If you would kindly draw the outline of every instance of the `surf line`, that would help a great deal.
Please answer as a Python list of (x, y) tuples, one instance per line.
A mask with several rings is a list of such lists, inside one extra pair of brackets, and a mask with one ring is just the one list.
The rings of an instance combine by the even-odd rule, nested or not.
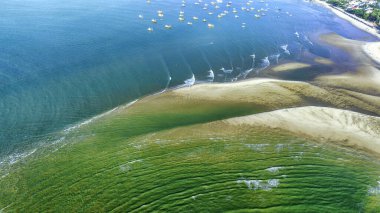
[[(50, 142), (51, 143), (40, 144), (40, 146), (38, 146), (30, 150), (21, 152), (17, 152), (7, 156), (0, 158), (0, 170), (6, 166), (12, 165), (20, 161), (21, 160), (25, 159), (37, 152), (40, 148), (45, 147), (51, 145), (55, 145), (64, 141), (66, 136), (62, 136), (58, 139)], [(131, 106), (139, 100), (140, 99), (136, 99), (136, 100), (130, 102), (124, 105), (116, 107), (99, 115), (93, 117), (80, 123), (74, 125), (65, 129), (62, 131), (64, 135), (66, 135), (75, 130), (85, 125), (87, 125), (94, 121), (99, 119), (114, 112), (114, 111), (127, 108)], [(8, 175), (6, 174), (2, 176), (0, 176), (0, 179)], [(55, 133), (59, 133), (61, 131), (59, 131)]]
[(127, 108), (131, 106), (139, 100), (140, 99), (136, 99), (136, 100), (130, 102), (125, 105), (119, 106), (112, 109), (103, 113), (93, 117), (89, 119), (77, 124), (67, 128), (62, 131), (66, 133), (67, 133), (79, 128), (85, 125), (87, 125), (93, 122), (94, 121), (99, 119), (105, 116), (110, 114), (115, 111), (119, 109), (123, 109)]

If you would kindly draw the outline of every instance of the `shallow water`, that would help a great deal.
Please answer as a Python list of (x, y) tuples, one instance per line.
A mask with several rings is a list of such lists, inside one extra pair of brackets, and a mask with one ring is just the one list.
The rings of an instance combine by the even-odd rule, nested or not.
[[(216, 81), (230, 81), (253, 67), (255, 72), (260, 72), (268, 65), (287, 60), (302, 60), (306, 52), (336, 60), (347, 56), (333, 48), (319, 43), (318, 35), (322, 33), (335, 32), (347, 37), (363, 40), (376, 40), (371, 36), (358, 30), (346, 22), (337, 18), (325, 9), (304, 1), (270, 0), (264, 3), (254, 2), (251, 6), (255, 8), (254, 12), (240, 11), (245, 1), (234, 1), (231, 8), (226, 8), (225, 3), (220, 5), (220, 9), (211, 8), (210, 3), (207, 10), (203, 10), (201, 5), (193, 5), (194, 1), (188, 1), (186, 7), (181, 8), (181, 1), (157, 0), (148, 4), (144, 1), (130, 0), (86, 0), (82, 1), (32, 0), (11, 0), (3, 3), (0, 9), (0, 115), (0, 152), (2, 156), (24, 150), (52, 137), (52, 133), (67, 127), (144, 95), (182, 84), (194, 75), (196, 81), (208, 80), (210, 68), (214, 71)], [(258, 19), (253, 17), (261, 7), (266, 15)], [(179, 10), (184, 10), (185, 22), (178, 22)], [(225, 10), (230, 11), (225, 17), (218, 19), (217, 14)], [(164, 10), (164, 20), (157, 18), (157, 10)], [(239, 18), (235, 18), (231, 10), (235, 7), (238, 11)], [(172, 30), (164, 30), (164, 24), (172, 24)], [(223, 67), (234, 72), (226, 74), (219, 69)], [(208, 22), (216, 25), (212, 30), (207, 27)], [(152, 18), (158, 19), (157, 25), (150, 22)], [(198, 22), (190, 18), (194, 16), (199, 16)], [(149, 33), (147, 27), (152, 27), (154, 31)], [(188, 21), (194, 22), (192, 26), (187, 25)], [(207, 18), (207, 23), (201, 22), (203, 18)], [(251, 54), (256, 56), (253, 64)], [(145, 18), (139, 19), (140, 13)], [(208, 15), (211, 10), (214, 14)], [(284, 45), (288, 45), (285, 51)]]
[[(0, 200), (0, 205), (7, 206), (8, 211), (21, 211), (27, 208), (31, 211), (58, 211), (64, 209), (68, 211), (100, 212), (118, 211), (116, 212), (185, 211), (195, 212), (204, 211), (229, 211), (310, 212), (363, 212), (376, 212), (379, 208), (378, 202), (379, 194), (379, 162), (355, 150), (345, 149), (298, 138), (276, 130), (246, 127), (232, 127), (221, 123), (194, 126), (149, 134), (129, 140), (120, 140), (107, 136), (107, 144), (102, 138), (111, 131), (95, 131), (95, 135), (88, 137), (74, 147), (65, 147), (53, 155), (45, 156), (26, 163), (22, 169), (15, 171), (0, 181), (0, 185), (3, 189), (3, 195)], [(98, 130), (110, 128), (114, 123), (110, 126), (102, 125)], [(223, 128), (224, 131), (214, 131), (215, 128)]]
[[(378, 158), (357, 148), (347, 147), (333, 143), (301, 138), (291, 133), (276, 129), (255, 126), (231, 125), (222, 119), (258, 113), (271, 110), (270, 104), (266, 107), (254, 101), (250, 102), (245, 99), (226, 99), (214, 100), (191, 98), (183, 92), (180, 96), (178, 91), (170, 91), (163, 94), (150, 96), (136, 102), (128, 107), (119, 108), (96, 120), (71, 130), (53, 146), (38, 150), (27, 159), (13, 165), (7, 170), (0, 170), (0, 209), (7, 211), (64, 211), (105, 212), (114, 211), (118, 212), (183, 211), (236, 211), (303, 212), (307, 211), (346, 212), (378, 212), (380, 166)], [(285, 108), (287, 104), (280, 101), (275, 103)], [(315, 100), (317, 106), (322, 103)]]

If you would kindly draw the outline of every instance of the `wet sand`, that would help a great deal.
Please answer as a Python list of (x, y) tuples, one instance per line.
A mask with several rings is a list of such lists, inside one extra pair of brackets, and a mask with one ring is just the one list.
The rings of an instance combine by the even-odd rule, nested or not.
[(329, 35), (324, 35), (320, 38), (328, 44), (335, 46), (341, 49), (350, 54), (351, 58), (350, 60), (354, 62), (358, 66), (353, 67), (344, 74), (328, 75), (321, 76), (316, 79), (317, 83), (327, 86), (338, 88), (344, 88), (349, 90), (360, 91), (358, 92), (380, 96), (380, 72), (376, 65), (373, 61), (364, 50), (363, 46), (367, 45), (369, 43), (365, 42), (347, 39), (335, 34), (327, 34)]
[(308, 106), (310, 107), (305, 107), (285, 109), (237, 118), (228, 119), (225, 122), (235, 125), (245, 125), (262, 126), (289, 131), (297, 135), (310, 137), (313, 139), (324, 142), (335, 142), (342, 145), (364, 149), (380, 154), (380, 117), (370, 116), (350, 111), (324, 107), (320, 107)]
[(380, 42), (368, 42), (367, 44), (363, 45), (363, 51), (374, 61), (379, 64), (380, 64)]
[[(322, 80), (324, 80), (323, 84), (318, 82), (321, 86), (306, 82), (266, 79), (253, 79), (245, 81), (233, 83), (196, 85), (192, 87), (178, 89), (166, 94), (193, 100), (224, 101), (250, 103), (256, 106), (260, 106), (268, 111), (273, 110), (295, 107), (316, 105), (321, 106), (325, 106), (350, 110), (354, 110), (374, 115), (380, 115), (380, 97), (375, 96), (358, 91), (356, 91), (355, 96), (351, 95), (352, 89), (338, 88), (332, 87), (338, 85), (329, 86), (332, 82), (336, 82), (331, 75)], [(356, 78), (347, 78), (343, 81), (349, 85), (356, 83), (350, 80)]]
[[(357, 62), (358, 66), (343, 74), (334, 74), (322, 75), (314, 81), (306, 82), (266, 79), (252, 79), (236, 83), (218, 84), (198, 85), (173, 91), (176, 95), (196, 99), (242, 101), (263, 106), (267, 109), (264, 113), (228, 119), (223, 122), (235, 125), (249, 125), (281, 129), (302, 137), (306, 137), (323, 142), (330, 142), (341, 145), (365, 150), (380, 155), (380, 73), (366, 51), (368, 48), (367, 43), (346, 39), (334, 34), (321, 37), (325, 42), (340, 48), (349, 53), (353, 60)], [(308, 65), (299, 63), (289, 63), (273, 68), (283, 72), (290, 71)], [(380, 51), (377, 43), (370, 46), (370, 51)]]
[(288, 63), (279, 65), (271, 69), (274, 70), (272, 71), (279, 72), (288, 71), (302, 69), (311, 67), (311, 65), (303, 63), (293, 62), (295, 63)]
[(333, 65), (334, 63), (334, 62), (328, 59), (320, 57), (318, 57), (314, 59), (315, 62), (320, 64), (327, 65)]

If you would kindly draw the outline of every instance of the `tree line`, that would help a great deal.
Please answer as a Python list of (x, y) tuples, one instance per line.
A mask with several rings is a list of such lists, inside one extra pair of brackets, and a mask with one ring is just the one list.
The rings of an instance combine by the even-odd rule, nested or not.
[[(379, 4), (374, 5), (370, 5), (365, 8), (360, 8), (352, 9), (348, 8), (347, 10), (348, 0), (329, 0), (326, 2), (334, 6), (339, 7), (346, 10), (346, 11), (355, 15), (359, 17), (369, 21), (374, 22), (379, 25), (380, 25), (380, 15), (379, 0), (377, 3)], [(374, 9), (370, 12), (366, 12), (367, 7), (368, 8), (371, 8)]]

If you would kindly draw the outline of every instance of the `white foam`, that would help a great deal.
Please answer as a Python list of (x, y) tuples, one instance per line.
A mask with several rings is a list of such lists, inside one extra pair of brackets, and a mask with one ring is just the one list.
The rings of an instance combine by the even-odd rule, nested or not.
[(262, 59), (262, 65), (261, 63), (262, 68), (265, 68), (269, 66), (270, 64), (269, 57), (266, 57)]
[(225, 74), (229, 74), (233, 72), (233, 68), (228, 70), (223, 67), (221, 69), (219, 69), (225, 73)]
[(297, 160), (301, 160), (302, 159), (302, 155), (294, 155), (296, 156), (292, 156), (291, 155), (292, 159)]
[(37, 148), (21, 153), (15, 153), (10, 155), (6, 157), (0, 162), (0, 166), (5, 165), (12, 165), (20, 161), (21, 160), (26, 158), (31, 155), (37, 151)]
[(288, 44), (286, 44), (279, 47), (283, 50), (284, 53), (290, 55), (290, 51), (288, 49)]
[(258, 190), (262, 190), (267, 191), (272, 190), (272, 188), (276, 188), (278, 187), (280, 183), (279, 179), (270, 179), (265, 181), (263, 180), (248, 180), (244, 179), (246, 180), (237, 180), (236, 182), (239, 184), (244, 183), (247, 187), (250, 190), (254, 190), (254, 191)]
[(172, 78), (171, 76), (168, 76), (168, 81), (165, 87), (165, 90), (168, 88), (171, 82)]
[(80, 123), (70, 127), (64, 130), (64, 132), (70, 132), (75, 129), (79, 128), (92, 122), (95, 120), (100, 118), (104, 116), (105, 115), (109, 114), (116, 110), (118, 108), (115, 108), (102, 114), (98, 115), (94, 117), (84, 121)]
[(64, 141), (66, 138), (64, 135), (63, 137), (61, 137), (58, 139), (52, 142), (51, 144), (58, 144)]
[(253, 54), (249, 56), (252, 58), (252, 63), (251, 68), (243, 71), (237, 76), (236, 75), (236, 80), (239, 79), (245, 79), (249, 74), (250, 73), (254, 70), (255, 60), (256, 56), (257, 55)]
[(289, 147), (289, 145), (281, 144), (276, 144), (276, 145), (275, 149), (277, 153), (281, 152), (285, 147)]
[(133, 160), (126, 163), (129, 164), (134, 164), (139, 162), (143, 162), (143, 160), (141, 159), (135, 159), (137, 160)]
[[(5, 157), (0, 161), (0, 167), (4, 166), (5, 165), (12, 165), (20, 161), (21, 160), (26, 158), (30, 156), (36, 152), (39, 149), (35, 148), (34, 149), (20, 153), (15, 153)], [(63, 133), (66, 134), (74, 130), (90, 123), (104, 116), (109, 114), (118, 109), (123, 109), (128, 107), (138, 101), (136, 100), (135, 100), (123, 106), (120, 106), (113, 109), (104, 113), (87, 120), (78, 124), (72, 126), (63, 130)], [(43, 144), (42, 146), (47, 145), (55, 145), (63, 142), (66, 138), (64, 135), (56, 140), (51, 142), (47, 144)], [(53, 152), (54, 152), (58, 150), (58, 148), (52, 151)], [(60, 148), (64, 146), (63, 144)]]
[(266, 58), (261, 59), (261, 62), (258, 69), (256, 69), (256, 74), (258, 74), (263, 70), (265, 70), (268, 66), (269, 68), (270, 64), (269, 57), (264, 57)]
[(128, 172), (128, 171), (132, 170), (132, 165), (136, 163), (143, 162), (143, 160), (139, 159), (135, 159), (137, 160), (133, 160), (128, 162), (124, 164), (119, 166), (120, 171), (124, 172)]
[(257, 190), (260, 186), (261, 180), (237, 180), (237, 182), (238, 184), (243, 183), (247, 186), (247, 188), (251, 190), (254, 189), (252, 190)]
[(380, 181), (377, 181), (378, 185), (374, 187), (370, 187), (368, 191), (369, 195), (380, 195)]
[(208, 76), (206, 77), (210, 80), (208, 81), (213, 81), (215, 77), (213, 70), (210, 69), (208, 72)]
[(273, 61), (277, 64), (279, 61), (280, 54), (274, 54), (270, 56), (269, 55), (269, 59)]
[(268, 146), (270, 145), (268, 144), (245, 144), (245, 146), (255, 151), (262, 151)]
[(246, 70), (245, 70), (239, 74), (236, 78), (239, 79), (245, 79), (248, 75), (250, 73), (254, 70), (253, 69), (253, 68)]
[(304, 40), (311, 45), (313, 45), (313, 42), (306, 36), (304, 36)]
[(127, 172), (131, 170), (131, 167), (128, 165), (120, 165), (119, 168), (121, 172)]
[(189, 86), (189, 87), (193, 85), (194, 85), (195, 81), (195, 77), (193, 73), (192, 76), (192, 77), (184, 81), (185, 86)]
[(282, 167), (270, 167), (265, 170), (273, 173), (274, 173), (278, 172), (281, 168), (282, 170)]
[(101, 118), (112, 113), (113, 112), (118, 109), (124, 109), (131, 106), (132, 105), (138, 101), (138, 99), (135, 100), (123, 106), (116, 107), (106, 112), (91, 118), (82, 122), (67, 128), (62, 131), (66, 133), (69, 132), (70, 132), (81, 127), (89, 124), (96, 120)]
[(270, 187), (278, 187), (280, 183), (279, 179), (269, 179), (267, 182)]

